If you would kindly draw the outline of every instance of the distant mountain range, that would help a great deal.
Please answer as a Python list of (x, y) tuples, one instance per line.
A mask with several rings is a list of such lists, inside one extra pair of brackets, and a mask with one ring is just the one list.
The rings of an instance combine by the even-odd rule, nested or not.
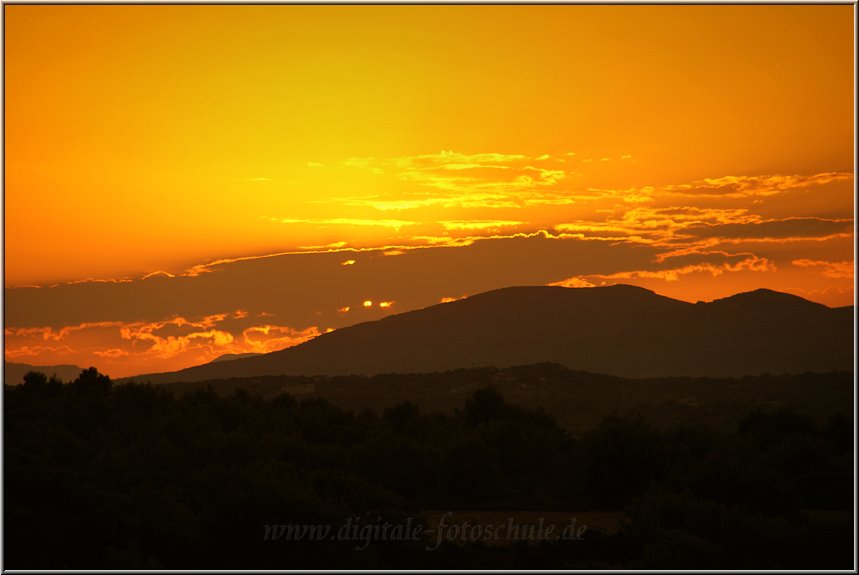
[(333, 331), (297, 346), (259, 356), (210, 363), (170, 373), (146, 374), (127, 379), (159, 383), (270, 375), (332, 375), (394, 373), (423, 373), (482, 366), (504, 367), (552, 361), (572, 369), (629, 377), (698, 376), (724, 377), (805, 372), (853, 371), (853, 307), (831, 308), (788, 294), (762, 289), (710, 302), (689, 303), (664, 297), (641, 287), (617, 285), (591, 288), (569, 288), (542, 286), (505, 288)]
[(84, 369), (75, 365), (64, 365), (42, 366), (19, 363), (4, 362), (3, 379), (5, 385), (15, 385), (23, 383), (23, 378), (26, 373), (30, 371), (41, 372), (49, 377), (54, 376), (65, 382), (75, 381)]

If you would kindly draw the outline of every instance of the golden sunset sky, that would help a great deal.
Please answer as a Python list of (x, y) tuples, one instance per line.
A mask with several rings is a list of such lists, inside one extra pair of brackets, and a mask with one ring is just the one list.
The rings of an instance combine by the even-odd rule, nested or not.
[(553, 284), (574, 287), (630, 282), (685, 301), (709, 300), (765, 286), (833, 306), (854, 304), (853, 6), (5, 6), (5, 359), (25, 363), (94, 365), (113, 376), (179, 369), (228, 353), (272, 351), (332, 329), (508, 285)]

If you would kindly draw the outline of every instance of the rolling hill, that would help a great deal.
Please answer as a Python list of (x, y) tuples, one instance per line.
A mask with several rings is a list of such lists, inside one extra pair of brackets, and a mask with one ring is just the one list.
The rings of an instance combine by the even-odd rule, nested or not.
[(83, 369), (75, 365), (59, 365), (47, 366), (33, 365), (22, 363), (4, 362), (3, 378), (5, 385), (16, 385), (22, 383), (24, 375), (30, 371), (34, 371), (43, 373), (49, 377), (54, 376), (63, 381), (67, 382), (75, 380), (81, 373)]
[(140, 375), (130, 379), (159, 383), (270, 375), (329, 375), (395, 373), (424, 373), (483, 366), (503, 367), (544, 362), (558, 363), (571, 369), (629, 377), (697, 376), (730, 377), (767, 373), (771, 374), (853, 370), (853, 307), (831, 308), (792, 295), (762, 289), (714, 301), (693, 304), (661, 296), (645, 289), (626, 285), (591, 288), (569, 288), (542, 286), (506, 288), (337, 330), (294, 347), (258, 356), (208, 364), (168, 373)]

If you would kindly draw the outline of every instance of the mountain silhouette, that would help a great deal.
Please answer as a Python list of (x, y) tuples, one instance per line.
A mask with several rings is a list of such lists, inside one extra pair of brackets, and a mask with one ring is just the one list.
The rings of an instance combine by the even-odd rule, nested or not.
[(624, 284), (605, 287), (575, 288), (543, 286), (509, 287), (340, 329), (291, 348), (259, 356), (203, 365), (169, 373), (140, 375), (132, 379), (157, 383), (268, 375), (332, 375), (425, 372), (484, 366), (503, 367), (553, 361), (572, 369), (629, 377), (696, 376), (724, 377), (853, 369), (852, 307), (831, 308), (791, 295), (763, 289), (709, 302), (689, 303), (661, 296), (647, 289)]
[(67, 382), (75, 380), (84, 369), (75, 365), (59, 365), (47, 366), (33, 365), (22, 363), (4, 362), (3, 378), (6, 385), (16, 385), (22, 383), (24, 375), (29, 371), (41, 372), (49, 377), (54, 376), (63, 381)]

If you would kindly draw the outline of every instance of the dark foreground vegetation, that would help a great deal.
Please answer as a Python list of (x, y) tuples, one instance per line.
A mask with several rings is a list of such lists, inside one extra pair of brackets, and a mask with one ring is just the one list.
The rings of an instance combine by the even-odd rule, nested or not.
[(277, 375), (162, 384), (178, 395), (196, 390), (210, 388), (220, 395), (229, 395), (240, 389), (269, 398), (285, 393), (298, 397), (318, 397), (344, 409), (357, 412), (366, 408), (380, 410), (407, 401), (414, 403), (425, 412), (441, 411), (451, 414), (477, 389), (494, 386), (510, 403), (529, 408), (543, 408), (553, 416), (560, 426), (576, 434), (586, 433), (608, 416), (638, 417), (661, 430), (703, 423), (717, 431), (732, 431), (751, 410), (794, 409), (820, 422), (841, 409), (849, 413), (853, 402), (853, 374), (844, 372), (785, 374), (763, 374), (738, 378), (678, 377), (635, 379), (571, 370), (558, 364), (540, 363), (506, 368), (483, 367), (428, 373), (333, 376), (299, 376)]
[[(750, 411), (731, 429), (714, 428), (700, 421), (656, 426), (632, 415), (607, 416), (587, 431), (573, 434), (545, 410), (510, 404), (495, 388), (479, 387), (462, 396), (460, 408), (430, 412), (406, 401), (383, 409), (348, 411), (316, 396), (298, 399), (286, 393), (267, 398), (238, 390), (225, 395), (203, 387), (176, 394), (167, 387), (133, 384), (117, 385), (91, 368), (69, 385), (30, 373), (23, 385), (5, 388), (5, 567), (15, 569), (217, 568), (270, 569), (303, 568), (794, 568), (851, 569), (853, 560), (853, 426), (850, 402), (843, 405), (844, 413), (815, 418), (786, 407)], [(478, 518), (510, 515), (520, 523), (566, 513), (582, 522), (590, 510), (611, 511), (624, 519), (617, 529), (590, 528), (577, 540), (498, 542), (449, 540), (437, 545), (435, 532), (415, 541), (266, 540), (266, 525), (332, 525), (335, 531), (352, 517), (364, 522), (434, 526), (439, 513), (460, 510)]]

